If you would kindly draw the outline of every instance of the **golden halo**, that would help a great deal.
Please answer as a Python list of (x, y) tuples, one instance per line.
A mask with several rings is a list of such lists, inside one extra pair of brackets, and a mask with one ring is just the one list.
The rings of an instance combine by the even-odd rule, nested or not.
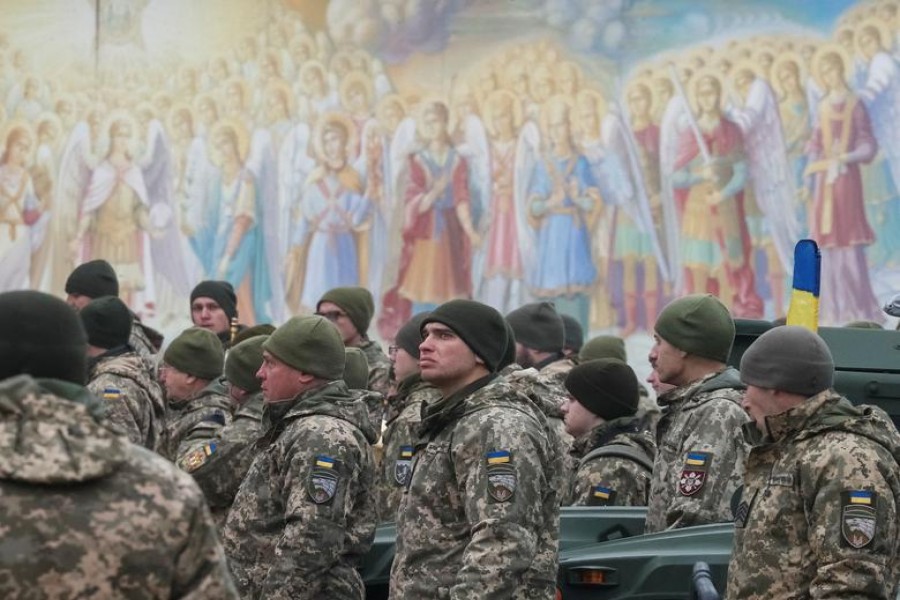
[(497, 133), (494, 126), (495, 111), (499, 109), (500, 111), (511, 110), (513, 115), (513, 126), (516, 131), (522, 126), (523, 120), (523, 114), (521, 102), (517, 96), (508, 90), (504, 89), (499, 89), (489, 94), (484, 103), (484, 121), (486, 128), (491, 136), (495, 136)]
[(802, 57), (797, 52), (781, 52), (772, 65), (770, 83), (775, 91), (784, 96), (786, 92), (780, 80), (779, 75), (780, 71), (788, 64), (795, 64), (797, 68), (798, 81), (802, 87), (806, 77), (806, 70)]
[(379, 100), (376, 106), (376, 115), (379, 121), (383, 124), (386, 119), (385, 112), (388, 106), (393, 105), (398, 107), (404, 118), (408, 113), (408, 107), (405, 101), (399, 94), (392, 93), (384, 96)]
[(345, 149), (344, 147), (345, 159), (349, 159), (352, 152), (356, 147), (357, 139), (356, 125), (347, 115), (337, 112), (326, 112), (317, 120), (313, 134), (313, 149), (318, 160), (325, 162), (325, 155), (323, 143), (324, 134), (329, 127), (334, 124), (340, 125), (346, 131)]
[(439, 105), (443, 107), (446, 117), (448, 132), (450, 123), (450, 113), (448, 104), (438, 95), (432, 94), (422, 98), (415, 110), (416, 129), (417, 133), (420, 137), (425, 137), (422, 131), (422, 126), (424, 115), (428, 112), (430, 108)]
[(844, 77), (846, 82), (848, 72), (848, 68), (852, 63), (849, 56), (843, 46), (834, 42), (830, 42), (819, 47), (812, 60), (812, 74), (820, 88), (824, 90), (826, 86), (822, 80), (820, 72), (823, 61), (827, 58), (836, 56), (841, 60)]
[(854, 44), (857, 51), (860, 55), (864, 55), (859, 43), (860, 34), (867, 29), (873, 29), (878, 32), (880, 47), (883, 50), (890, 47), (893, 37), (890, 32), (888, 24), (878, 19), (872, 18), (861, 23), (857, 26), (854, 38)]
[(175, 122), (177, 116), (187, 116), (190, 122), (192, 132), (196, 130), (194, 112), (189, 104), (182, 102), (178, 102), (172, 106), (166, 119), (166, 123), (167, 129), (173, 137), (176, 129)]
[(242, 106), (242, 110), (248, 110), (252, 102), (252, 97), (249, 86), (243, 78), (239, 77), (233, 77), (226, 81), (222, 88), (223, 99), (222, 103), (224, 107), (228, 103), (224, 100), (228, 97), (226, 91), (236, 85), (241, 90)]
[(59, 136), (63, 136), (66, 133), (63, 129), (62, 122), (59, 116), (55, 112), (49, 111), (44, 111), (35, 119), (33, 128), (36, 135), (38, 134), (42, 126), (46, 123), (51, 123), (56, 126)]
[(266, 94), (269, 95), (273, 93), (278, 94), (284, 102), (289, 115), (294, 115), (296, 110), (296, 101), (293, 91), (288, 83), (284, 80), (279, 78), (280, 79), (274, 79), (269, 81), (266, 87)]
[(541, 106), (539, 119), (541, 132), (543, 136), (549, 136), (549, 123), (551, 118), (561, 113), (565, 115), (571, 134), (572, 126), (572, 119), (571, 110), (573, 106), (572, 99), (568, 97), (560, 95), (555, 95), (550, 98)]
[(304, 92), (308, 94), (311, 91), (306, 88), (306, 79), (308, 74), (313, 71), (317, 71), (323, 82), (327, 82), (327, 72), (325, 66), (320, 61), (314, 60), (309, 60), (301, 68), (298, 74), (298, 78), (300, 85)]
[[(685, 89), (691, 109), (694, 115), (699, 115), (700, 109), (697, 97), (697, 88), (703, 80), (712, 79), (718, 84), (720, 96), (720, 105), (722, 104), (724, 95), (726, 92), (725, 81), (718, 71), (710, 67), (697, 71), (691, 79), (689, 83), (685, 85)], [(736, 72), (736, 68), (731, 70), (732, 74)]]
[(198, 114), (201, 112), (201, 108), (204, 103), (211, 103), (218, 118), (220, 111), (219, 101), (210, 93), (204, 93), (195, 97), (192, 103), (193, 111)]
[[(224, 132), (229, 130), (234, 133), (237, 141), (237, 149), (239, 158), (242, 163), (246, 161), (249, 153), (250, 141), (249, 133), (245, 125), (238, 120), (227, 117), (221, 119), (213, 126), (207, 144), (214, 145), (218, 137)], [(216, 157), (216, 152), (211, 151), (210, 156)]]
[(28, 155), (26, 158), (26, 164), (30, 164), (35, 154), (37, 145), (37, 140), (35, 132), (31, 124), (24, 120), (20, 119), (14, 119), (3, 124), (2, 135), (2, 146), (0, 146), (0, 156), (5, 162), (7, 149), (10, 138), (14, 131), (19, 130), (23, 131), (26, 136), (30, 139), (31, 145)]
[(367, 108), (371, 107), (375, 95), (372, 80), (366, 73), (358, 70), (353, 70), (344, 77), (340, 84), (339, 93), (341, 103), (345, 110), (349, 110), (349, 91), (355, 86), (361, 86), (366, 97), (366, 104)]
[(133, 158), (137, 148), (139, 136), (138, 125), (137, 121), (132, 114), (122, 109), (115, 109), (103, 120), (99, 138), (100, 142), (99, 145), (100, 149), (99, 156), (107, 156), (111, 149), (111, 129), (116, 123), (123, 122), (129, 126), (131, 130), (131, 140), (129, 146), (129, 153)]
[(644, 76), (640, 76), (632, 79), (626, 84), (625, 89), (624, 99), (627, 107), (629, 101), (629, 97), (633, 91), (644, 91), (641, 93), (646, 93), (649, 101), (648, 113), (652, 115), (656, 109), (658, 101), (654, 89), (651, 78)]
[(569, 60), (563, 61), (557, 66), (554, 80), (557, 87), (561, 75), (567, 70), (571, 70), (576, 83), (576, 89), (580, 89), (584, 80), (582, 68), (576, 62)]
[[(608, 109), (608, 104), (606, 98), (599, 92), (593, 89), (585, 89), (577, 93), (575, 99), (574, 106), (579, 107), (585, 103), (590, 102), (594, 108), (597, 120), (598, 129), (602, 128), (603, 120), (607, 113)], [(582, 128), (579, 109), (574, 118), (570, 118), (570, 122), (574, 123), (576, 129), (580, 132)]]

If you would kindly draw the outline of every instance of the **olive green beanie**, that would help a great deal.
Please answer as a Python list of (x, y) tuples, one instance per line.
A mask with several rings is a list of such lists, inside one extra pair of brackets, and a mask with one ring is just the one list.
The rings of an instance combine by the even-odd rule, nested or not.
[(553, 304), (549, 302), (538, 302), (527, 304), (506, 314), (506, 319), (513, 329), (517, 342), (527, 347), (543, 352), (558, 352), (563, 349), (565, 341), (565, 324)]
[(338, 287), (327, 291), (317, 303), (317, 311), (323, 302), (330, 302), (338, 306), (346, 312), (349, 318), (361, 335), (365, 335), (367, 331), (374, 314), (374, 301), (371, 293), (368, 289), (361, 287)]
[(233, 385), (247, 392), (254, 393), (261, 389), (261, 381), (255, 377), (263, 362), (263, 343), (268, 339), (269, 335), (260, 335), (245, 339), (231, 348), (228, 353), (225, 361), (224, 372), (226, 379)]
[(690, 354), (726, 363), (735, 338), (735, 325), (730, 313), (722, 302), (710, 294), (694, 294), (673, 300), (663, 310), (657, 319), (655, 326), (656, 334), (677, 348)]
[(588, 361), (571, 369), (565, 378), (565, 387), (573, 397), (592, 413), (608, 421), (635, 414), (638, 408), (639, 396), (639, 384), (633, 370), (625, 363), (616, 359), (608, 358)]
[(809, 397), (813, 396), (833, 386), (834, 372), (834, 362), (829, 347), (820, 336), (803, 327), (797, 326), (781, 326), (767, 331), (754, 341), (743, 354), (740, 365), (740, 376), (743, 383), (763, 388), (778, 390)]
[(584, 362), (591, 360), (612, 358), (617, 359), (623, 362), (627, 362), (627, 355), (624, 340), (616, 336), (608, 335), (601, 335), (591, 339), (583, 345), (578, 355), (579, 361)]
[(165, 351), (163, 359), (166, 364), (186, 374), (191, 375), (203, 380), (212, 380), (218, 378), (223, 372), (224, 352), (221, 342), (217, 336), (206, 328), (192, 327), (187, 329), (174, 339)]
[(292, 318), (276, 329), (263, 345), (264, 349), (292, 368), (330, 381), (342, 379), (345, 365), (345, 354), (343, 341), (335, 325), (322, 316), (300, 316)]
[(364, 390), (368, 389), (368, 381), (369, 367), (367, 359), (363, 351), (358, 348), (352, 347), (345, 349), (345, 365), (343, 373), (343, 379), (349, 389), (354, 390)]

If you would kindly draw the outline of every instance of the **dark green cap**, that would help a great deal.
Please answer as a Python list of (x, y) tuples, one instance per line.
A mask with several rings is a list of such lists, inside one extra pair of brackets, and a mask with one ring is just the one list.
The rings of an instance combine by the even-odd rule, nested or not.
[(476, 355), (480, 357), (489, 371), (496, 372), (506, 352), (508, 339), (506, 322), (497, 310), (475, 300), (455, 299), (440, 305), (423, 320), (422, 327), (431, 322), (436, 322), (444, 324), (456, 333)]
[(608, 335), (601, 335), (591, 339), (583, 345), (579, 353), (578, 357), (581, 362), (585, 362), (591, 360), (610, 358), (618, 359), (623, 362), (627, 362), (627, 354), (624, 340), (616, 336)]
[(675, 347), (690, 354), (724, 363), (728, 359), (735, 336), (735, 325), (730, 313), (723, 303), (717, 298), (709, 294), (693, 294), (672, 301), (663, 310), (657, 319), (654, 329), (659, 336)]
[(608, 358), (588, 361), (573, 368), (566, 376), (565, 385), (574, 398), (592, 413), (608, 421), (635, 414), (639, 400), (639, 385), (635, 374), (629, 365), (616, 359)]
[(558, 352), (563, 349), (565, 340), (565, 327), (562, 319), (553, 304), (549, 302), (539, 302), (525, 305), (510, 312), (506, 318), (515, 333), (516, 341), (525, 346), (543, 352)]
[(322, 302), (330, 302), (338, 306), (346, 312), (349, 318), (361, 335), (365, 335), (367, 331), (374, 314), (374, 302), (371, 292), (365, 288), (355, 286), (351, 287), (340, 287), (331, 289), (324, 294), (317, 304), (317, 312)]
[(224, 352), (221, 342), (217, 336), (206, 328), (192, 327), (187, 329), (174, 339), (165, 351), (163, 358), (164, 362), (177, 370), (204, 380), (212, 380), (218, 378), (223, 372)]
[(88, 337), (88, 343), (94, 347), (108, 350), (128, 344), (132, 328), (133, 320), (132, 313), (121, 299), (114, 296), (103, 296), (93, 300), (78, 312)]
[(262, 347), (293, 369), (330, 381), (342, 379), (345, 363), (345, 348), (339, 332), (334, 324), (321, 316), (300, 316), (292, 318), (276, 329)]
[(261, 382), (256, 376), (263, 362), (263, 343), (268, 339), (269, 335), (260, 335), (245, 339), (231, 348), (227, 354), (224, 367), (224, 375), (231, 384), (247, 392), (253, 393), (260, 390)]
[(368, 383), (369, 367), (367, 359), (364, 352), (360, 349), (355, 347), (345, 348), (345, 365), (343, 375), (343, 379), (349, 389), (354, 390), (364, 390), (368, 389)]

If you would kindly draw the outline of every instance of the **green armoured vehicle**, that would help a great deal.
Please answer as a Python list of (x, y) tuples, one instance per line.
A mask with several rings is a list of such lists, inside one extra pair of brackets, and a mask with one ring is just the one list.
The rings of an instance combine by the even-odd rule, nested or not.
[[(731, 550), (733, 529), (730, 523), (701, 526), (642, 536), (645, 508), (599, 507), (566, 507), (561, 512), (559, 587), (558, 598), (565, 600), (676, 600), (693, 598), (692, 575), (694, 564), (699, 561), (707, 562), (712, 581), (721, 592), (724, 588)], [(877, 405), (890, 414), (896, 425), (900, 426), (900, 331), (841, 328), (821, 328), (819, 332), (831, 349), (836, 365), (835, 388), (854, 402)], [(379, 526), (374, 546), (361, 567), (369, 598), (386, 598), (390, 564), (393, 557), (395, 533), (393, 525)], [(728, 363), (737, 367), (746, 348), (773, 325), (766, 321), (736, 320), (737, 337)]]

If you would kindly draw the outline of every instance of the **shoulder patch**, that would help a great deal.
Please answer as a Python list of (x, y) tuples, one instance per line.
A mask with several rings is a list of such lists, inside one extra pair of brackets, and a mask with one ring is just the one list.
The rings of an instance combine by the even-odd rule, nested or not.
[(315, 504), (326, 504), (331, 502), (335, 495), (340, 478), (339, 471), (340, 462), (333, 458), (323, 455), (319, 455), (315, 457), (310, 473), (307, 486), (308, 495)]
[(182, 469), (190, 473), (201, 467), (216, 450), (218, 444), (214, 441), (205, 444), (199, 448), (191, 452), (183, 458), (180, 465)]
[(863, 548), (870, 544), (874, 538), (877, 527), (877, 494), (871, 491), (863, 490), (850, 490), (841, 493), (842, 506), (840, 514), (842, 542), (847, 546), (857, 549)]
[(685, 496), (692, 496), (699, 492), (705, 484), (707, 472), (713, 456), (712, 453), (695, 451), (691, 451), (687, 453), (685, 461), (679, 480), (679, 492)]
[(394, 477), (395, 483), (399, 486), (407, 487), (412, 471), (412, 460), (415, 453), (413, 446), (401, 446), (398, 451), (398, 455), (395, 462)]
[(120, 389), (112, 387), (105, 387), (102, 393), (102, 399), (111, 401), (121, 399), (122, 393)]
[(604, 483), (596, 486), (592, 486), (590, 496), (588, 500), (588, 506), (610, 506), (614, 505), (617, 492)]
[(507, 450), (494, 450), (486, 453), (485, 457), (487, 465), (487, 486), (489, 495), (497, 502), (505, 502), (511, 499), (515, 492), (517, 485), (516, 469), (513, 465), (511, 452)]

